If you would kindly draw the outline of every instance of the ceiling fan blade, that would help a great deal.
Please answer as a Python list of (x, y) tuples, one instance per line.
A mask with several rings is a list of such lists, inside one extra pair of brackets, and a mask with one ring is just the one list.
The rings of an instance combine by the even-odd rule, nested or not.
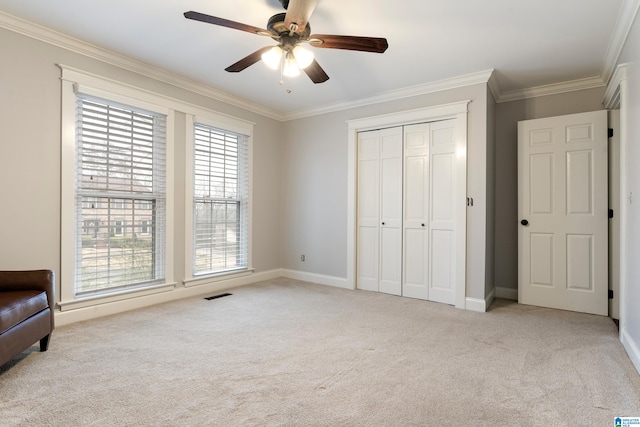
[(309, 18), (317, 6), (318, 0), (290, 0), (288, 5), (284, 23), (285, 23), (286, 28), (291, 29), (291, 24), (295, 24), (297, 29), (294, 32), (303, 32), (307, 25)]
[(272, 48), (271, 46), (266, 46), (238, 61), (225, 69), (225, 71), (230, 72), (239, 72), (245, 69), (261, 60), (261, 55)]
[(263, 35), (271, 35), (270, 32), (264, 29), (241, 23), (193, 11), (189, 11), (184, 13), (185, 18), (203, 22), (234, 29), (251, 33)]
[(328, 80), (330, 78), (315, 59), (310, 65), (303, 69), (303, 70), (308, 76), (315, 84), (322, 83)]
[(313, 46), (319, 48), (325, 48), (340, 49), (360, 51), (379, 53), (385, 52), (388, 47), (388, 41), (384, 38), (350, 36), (333, 35), (315, 34), (310, 36), (309, 37), (309, 43)]

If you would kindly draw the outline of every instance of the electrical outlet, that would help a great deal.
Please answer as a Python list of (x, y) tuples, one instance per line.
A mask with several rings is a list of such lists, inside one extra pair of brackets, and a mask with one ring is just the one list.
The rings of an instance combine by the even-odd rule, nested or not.
[(303, 263), (305, 260), (305, 256), (303, 253), (300, 257), (300, 259)]

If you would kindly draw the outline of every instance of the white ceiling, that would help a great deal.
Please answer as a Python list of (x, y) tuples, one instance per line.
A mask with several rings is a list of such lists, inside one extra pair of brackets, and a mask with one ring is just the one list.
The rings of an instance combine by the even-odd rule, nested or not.
[(232, 1), (186, 0), (180, 1), (132, 0), (0, 0), (1, 11), (132, 58), (270, 109), (277, 115), (285, 116), (360, 100), (416, 86), (493, 69), (501, 93), (518, 93), (524, 89), (581, 79), (606, 83), (625, 32), (617, 22), (627, 0), (451, 0), (376, 1), (368, 0), (321, 0), (310, 20), (312, 33), (387, 37), (389, 49), (383, 54), (312, 48), (318, 61), (330, 77), (329, 81), (315, 86), (304, 74), (279, 85), (280, 75), (259, 62), (240, 73), (226, 73), (224, 68), (265, 45), (275, 44), (270, 38), (185, 19), (182, 13), (192, 10), (264, 28), (270, 16), (284, 11), (279, 0), (238, 0)]

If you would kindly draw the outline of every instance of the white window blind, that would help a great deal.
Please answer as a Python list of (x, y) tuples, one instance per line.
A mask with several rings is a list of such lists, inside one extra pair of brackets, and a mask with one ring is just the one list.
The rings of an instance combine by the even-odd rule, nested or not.
[(194, 126), (193, 248), (193, 275), (199, 275), (216, 273), (247, 268), (248, 258), (248, 137), (197, 123)]
[(166, 196), (166, 116), (95, 98), (79, 95), (77, 100), (76, 219), (75, 296), (105, 293), (125, 288), (140, 287), (163, 282), (165, 274)]

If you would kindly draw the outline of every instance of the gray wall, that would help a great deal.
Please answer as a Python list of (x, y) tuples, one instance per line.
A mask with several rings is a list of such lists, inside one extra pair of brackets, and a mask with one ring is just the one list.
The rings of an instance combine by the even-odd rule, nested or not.
[[(3, 60), (0, 69), (0, 201), (0, 269), (52, 268), (59, 274), (61, 238), (72, 238), (72, 236), (60, 236), (60, 151), (61, 93), (60, 70), (55, 64), (61, 63), (186, 102), (255, 123), (254, 134), (253, 264), (258, 272), (280, 268), (280, 175), (282, 160), (282, 147), (280, 140), (283, 130), (282, 123), (179, 88), (7, 30), (0, 29), (0, 56)], [(175, 163), (176, 188), (175, 227), (176, 232), (175, 265), (176, 279), (184, 279), (185, 248), (181, 237), (184, 233), (185, 169), (185, 114), (178, 114), (176, 118)]]
[[(488, 152), (493, 150), (487, 146), (487, 92), (485, 83), (413, 97), (401, 100), (372, 105), (286, 122), (283, 142), (282, 205), (283, 209), (282, 260), (283, 268), (342, 278), (346, 277), (347, 269), (346, 261), (347, 189), (347, 164), (348, 120), (363, 118), (461, 101), (470, 99), (468, 122), (468, 165), (467, 192), (475, 199), (475, 208), (467, 210), (467, 296), (484, 300), (487, 259), (492, 259), (492, 253), (486, 254), (486, 223), (494, 221), (486, 216), (493, 209), (487, 207), (487, 172), (486, 165)], [(300, 254), (305, 254), (307, 259), (304, 263), (300, 261)]]
[[(256, 123), (254, 141), (253, 265), (259, 271), (285, 268), (341, 278), (346, 277), (347, 155), (347, 120), (466, 100), (470, 100), (468, 152), (468, 191), (475, 199), (477, 208), (468, 214), (468, 296), (484, 298), (487, 257), (485, 252), (487, 215), (487, 144), (486, 85), (478, 85), (282, 123), (203, 96), (4, 29), (0, 29), (0, 56), (11, 59), (0, 68), (0, 91), (3, 95), (0, 105), (0, 139), (0, 199), (2, 203), (0, 234), (3, 244), (0, 250), (0, 269), (52, 268), (60, 273), (60, 71), (55, 64), (60, 63)], [(176, 118), (176, 141), (175, 172), (176, 201), (175, 220), (176, 240), (174, 269), (178, 280), (183, 279), (185, 247), (179, 235), (184, 228), (184, 136), (185, 116), (179, 113)], [(300, 253), (308, 256), (304, 265), (300, 261)]]
[(496, 151), (496, 101), (487, 87), (487, 145), (486, 168), (487, 193), (486, 216), (486, 242), (485, 247), (486, 259), (485, 263), (486, 267), (485, 276), (485, 298), (490, 296), (495, 287), (495, 219), (496, 197), (496, 171), (495, 167)]
[(517, 269), (517, 256), (518, 252), (517, 241), (518, 223), (517, 200), (517, 121), (541, 118), (605, 109), (602, 103), (604, 97), (605, 87), (595, 89), (585, 90), (496, 104), (495, 190), (495, 287), (517, 289), (518, 284)]
[[(2, 203), (0, 231), (0, 269), (51, 267), (60, 270), (60, 71), (54, 64), (62, 63), (256, 123), (254, 141), (254, 207), (253, 211), (254, 265), (259, 272), (283, 268), (342, 278), (346, 277), (347, 177), (347, 120), (438, 105), (469, 99), (468, 195), (474, 198), (474, 208), (468, 210), (467, 297), (485, 298), (495, 286), (517, 289), (517, 181), (516, 158), (517, 121), (601, 109), (604, 88), (495, 104), (485, 85), (477, 85), (280, 123), (259, 115), (13, 32), (0, 29), (0, 56), (13, 59), (0, 66), (0, 130), (0, 199)], [(176, 121), (176, 231), (178, 238), (185, 222), (184, 211), (184, 116), (179, 114)], [(638, 49), (638, 27), (636, 23), (621, 59), (630, 60)], [(184, 271), (184, 245), (179, 237), (176, 241), (176, 277), (181, 278)], [(306, 254), (306, 262), (300, 262), (300, 254)]]

